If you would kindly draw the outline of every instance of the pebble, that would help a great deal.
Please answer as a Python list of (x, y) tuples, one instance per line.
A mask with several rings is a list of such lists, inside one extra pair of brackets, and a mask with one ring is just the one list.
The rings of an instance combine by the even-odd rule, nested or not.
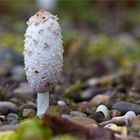
[(26, 118), (27, 117), (34, 117), (36, 114), (35, 110), (31, 109), (24, 109), (22, 113), (22, 116)]
[(19, 116), (17, 114), (13, 113), (9, 113), (7, 116), (7, 123), (10, 125), (15, 125), (19, 123), (19, 122), (18, 119), (19, 121)]
[(10, 113), (7, 115), (7, 119), (14, 119), (18, 120), (19, 118), (20, 117), (16, 114), (14, 113)]
[(118, 110), (114, 109), (110, 111), (110, 114), (111, 118), (119, 116), (121, 116), (121, 112)]
[(106, 121), (106, 119), (103, 113), (104, 112), (94, 112), (94, 113), (88, 116), (90, 118), (95, 120), (96, 122), (100, 123)]
[(120, 126), (124, 125), (127, 126), (131, 126), (136, 116), (134, 112), (132, 111), (128, 111), (125, 115), (117, 117), (113, 117), (111, 120), (107, 121), (105, 121), (99, 124), (100, 126), (104, 126), (110, 123), (112, 123)]
[(132, 128), (136, 129), (140, 129), (140, 115), (136, 116), (136, 117), (133, 122), (132, 127)]
[(4, 114), (3, 115), (10, 113), (8, 112), (12, 112), (16, 113), (18, 110), (17, 106), (13, 103), (6, 101), (0, 101), (0, 114)]
[(57, 104), (61, 106), (65, 106), (66, 104), (63, 100), (59, 100), (58, 99)]
[(6, 120), (7, 120), (5, 115), (0, 115), (0, 121), (2, 122), (6, 122)]
[[(20, 104), (23, 104), (23, 101), (20, 99), (19, 98), (13, 97), (10, 98), (9, 101), (15, 104), (21, 105)], [(8, 97), (10, 97), (8, 96)], [(9, 94), (8, 94), (9, 95)], [(10, 96), (11, 96), (11, 95)]]
[(114, 104), (114, 103), (119, 101), (126, 100), (126, 93), (124, 92), (114, 91), (113, 95), (110, 99), (110, 104)]
[(106, 106), (104, 105), (99, 105), (96, 110), (96, 112), (102, 112), (103, 113), (105, 118), (108, 119), (110, 119), (110, 112)]
[(84, 113), (77, 111), (71, 111), (70, 114), (71, 117), (79, 116), (83, 117), (87, 117), (88, 116)]
[(110, 99), (109, 96), (105, 95), (97, 95), (91, 99), (90, 102), (91, 105), (96, 106), (100, 104), (104, 104), (104, 105), (108, 106), (109, 104)]
[(110, 118), (110, 113), (108, 109), (105, 105), (99, 105), (96, 110), (96, 112), (92, 113), (94, 114), (89, 115), (89, 117), (95, 120), (96, 120), (96, 122), (100, 123), (106, 121)]
[(36, 104), (30, 101), (26, 103), (19, 106), (18, 111), (19, 109), (19, 113), (23, 113), (21, 112), (25, 109), (32, 109), (36, 110)]
[(91, 118), (79, 116), (77, 116), (69, 118), (69, 120), (79, 125), (86, 127), (98, 127), (98, 126), (95, 120), (91, 119)]
[(125, 112), (132, 110), (130, 111), (134, 111), (136, 114), (140, 114), (140, 105), (128, 102), (124, 101), (121, 101), (116, 103), (112, 106), (112, 110), (113, 109), (119, 110), (122, 114), (127, 113)]
[(103, 127), (108, 128), (112, 128), (113, 126), (113, 128), (118, 126), (117, 125), (112, 123), (109, 124), (107, 124), (107, 125)]
[(71, 118), (71, 116), (67, 114), (62, 114), (61, 117), (64, 118), (68, 118), (66, 119)]
[(15, 125), (19, 124), (19, 121), (17, 120), (8, 120), (7, 124), (8, 123), (10, 125)]
[(111, 124), (106, 125), (105, 128), (111, 129), (111, 130), (116, 132), (121, 133), (122, 137), (126, 139), (127, 135), (127, 128), (123, 126), (124, 127), (120, 127), (115, 124), (109, 123)]
[[(128, 123), (127, 121), (126, 124), (126, 125), (130, 125), (131, 126), (133, 122), (136, 117), (136, 116), (135, 112), (131, 111), (128, 111), (124, 116), (128, 117), (129, 119)], [(125, 119), (124, 118), (124, 120), (125, 120)]]
[(11, 71), (11, 75), (13, 75), (11, 77), (12, 79), (17, 81), (21, 81), (25, 80), (25, 73), (23, 65), (17, 65), (16, 67), (15, 65)]
[(50, 105), (46, 113), (46, 114), (54, 116), (61, 116), (63, 114), (68, 114), (69, 112), (69, 108), (66, 106), (60, 106), (56, 105), (58, 106)]
[(35, 96), (34, 98), (35, 94), (33, 90), (29, 85), (28, 83), (21, 83), (19, 87), (15, 89), (11, 95), (11, 97), (15, 97), (24, 101), (28, 101), (35, 98)]
[(85, 113), (89, 115), (93, 113), (94, 111), (95, 113), (95, 109), (94, 106), (93, 106), (90, 104), (88, 104), (90, 103), (85, 101), (78, 104), (78, 111)]
[(89, 100), (93, 97), (100, 93), (102, 91), (98, 88), (91, 88), (86, 90), (81, 94), (81, 98), (84, 100)]

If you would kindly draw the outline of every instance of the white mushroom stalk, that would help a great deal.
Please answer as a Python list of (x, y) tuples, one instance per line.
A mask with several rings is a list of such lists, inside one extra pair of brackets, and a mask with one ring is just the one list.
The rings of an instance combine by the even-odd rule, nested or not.
[(29, 19), (27, 23), (28, 27), (25, 34), (24, 47), (25, 45), (24, 52), (24, 58), (25, 68), (27, 79), (30, 85), (34, 90), (37, 94), (37, 114), (38, 116), (42, 116), (46, 112), (49, 105), (49, 91), (56, 85), (59, 80), (61, 76), (62, 69), (63, 63), (63, 51), (62, 40), (61, 29), (57, 21), (58, 20), (57, 16), (55, 16), (48, 12), (43, 10), (40, 10), (34, 15)]

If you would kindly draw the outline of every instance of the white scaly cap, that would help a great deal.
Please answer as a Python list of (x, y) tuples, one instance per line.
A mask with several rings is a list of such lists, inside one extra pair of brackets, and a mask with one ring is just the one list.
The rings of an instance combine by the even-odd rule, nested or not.
[(25, 45), (24, 52), (24, 57), (25, 69), (27, 78), (30, 85), (38, 95), (37, 100), (37, 107), (38, 115), (43, 114), (44, 114), (49, 105), (48, 104), (49, 100), (49, 96), (44, 92), (49, 92), (57, 83), (59, 80), (61, 76), (62, 69), (63, 63), (63, 51), (62, 40), (61, 29), (57, 21), (58, 20), (57, 16), (55, 16), (48, 12), (43, 10), (40, 10), (28, 20), (27, 24), (28, 26), (25, 34), (24, 47)]
[(55, 16), (48, 12), (43, 10), (38, 11), (35, 15), (31, 17), (27, 23), (28, 27), (25, 34), (25, 39), (24, 43), (25, 48), (24, 51), (24, 55), (25, 69), (28, 81), (32, 88), (37, 92), (43, 92), (51, 90), (57, 83), (60, 78), (62, 69), (63, 61), (63, 51), (62, 42), (61, 29), (57, 21), (58, 20), (57, 16)]

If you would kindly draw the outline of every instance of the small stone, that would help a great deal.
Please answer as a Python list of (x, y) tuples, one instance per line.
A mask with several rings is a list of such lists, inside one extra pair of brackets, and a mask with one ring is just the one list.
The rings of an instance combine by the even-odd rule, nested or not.
[(88, 100), (100, 93), (102, 91), (98, 88), (91, 88), (86, 90), (82, 93), (81, 98), (84, 100)]
[(128, 102), (124, 101), (122, 101), (115, 103), (112, 107), (112, 109), (114, 109), (118, 110), (123, 114), (129, 111), (133, 111), (137, 114), (140, 114), (140, 105)]
[(114, 102), (123, 101), (121, 100), (126, 100), (126, 93), (125, 92), (121, 92), (115, 91), (113, 95), (110, 99), (110, 104), (114, 104)]
[(112, 129), (117, 127), (117, 125), (112, 123), (110, 123), (105, 126), (103, 127), (107, 128)]
[(140, 100), (136, 100), (139, 99), (140, 95), (139, 96), (139, 92), (135, 91), (128, 91), (127, 94), (128, 97), (127, 100), (128, 101), (138, 104), (140, 104)]
[(25, 80), (25, 74), (23, 65), (17, 65), (16, 67), (15, 65), (11, 71), (12, 77), (10, 77), (14, 80), (20, 81)]
[(34, 117), (36, 113), (35, 114), (35, 110), (31, 109), (24, 109), (22, 113), (22, 116), (25, 117)]
[(18, 122), (20, 121), (16, 120), (11, 119), (13, 120), (8, 120), (8, 124), (11, 125), (16, 125), (20, 123)]
[(109, 119), (110, 117), (110, 113), (108, 109), (105, 105), (99, 105), (96, 110), (96, 112), (95, 112), (89, 116), (91, 118), (95, 120), (96, 120), (96, 122), (100, 123)]
[(110, 96), (104, 95), (97, 95), (91, 99), (90, 102), (91, 105), (96, 106), (100, 104), (109, 105), (110, 98), (108, 97)]
[(63, 100), (59, 100), (58, 99), (57, 104), (61, 106), (65, 106), (66, 104)]
[(0, 101), (0, 114), (6, 115), (7, 114), (10, 112), (15, 112), (15, 114), (18, 110), (17, 106), (14, 104), (10, 102), (6, 101)]
[(118, 110), (114, 109), (113, 111), (112, 109), (110, 113), (111, 117), (111, 118), (119, 116), (121, 116), (121, 112)]
[(16, 114), (14, 113), (10, 113), (7, 115), (7, 119), (14, 119), (18, 120), (19, 118), (20, 117)]
[(59, 105), (55, 106), (51, 105), (51, 107), (50, 105), (46, 113), (46, 114), (54, 116), (61, 116), (63, 114), (68, 114), (69, 112), (69, 108), (66, 106), (59, 106), (61, 105), (57, 106)]
[(23, 113), (21, 112), (25, 109), (31, 109), (36, 110), (36, 104), (33, 102), (30, 101), (26, 103), (19, 106), (18, 111), (19, 109), (19, 113)]
[(99, 105), (96, 110), (96, 112), (102, 112), (103, 113), (105, 118), (108, 119), (110, 119), (110, 112), (106, 106), (104, 105)]
[(68, 118), (66, 119), (71, 118), (71, 116), (67, 114), (62, 114), (61, 117), (64, 118)]
[(88, 116), (89, 118), (93, 119), (97, 122), (100, 123), (106, 121), (106, 119), (103, 113), (101, 112), (96, 112)]
[(86, 117), (78, 116), (73, 117), (69, 118), (69, 120), (79, 125), (86, 127), (98, 127), (96, 121), (90, 118)]
[(22, 100), (15, 97), (11, 97), (9, 101), (15, 104), (23, 104), (23, 101)]
[[(132, 126), (132, 124), (134, 120), (136, 117), (136, 116), (135, 112), (131, 111), (129, 111), (124, 115), (123, 119), (125, 122), (126, 126)], [(112, 117), (112, 119), (113, 119), (113, 118)]]
[(70, 114), (71, 117), (79, 116), (83, 117), (87, 117), (88, 116), (84, 113), (77, 111), (71, 111)]
[(6, 122), (6, 116), (4, 115), (0, 115), (0, 121), (5, 122)]
[(140, 115), (136, 116), (136, 117), (133, 122), (132, 127), (132, 128), (136, 129), (140, 129)]
[(108, 124), (105, 126), (104, 127), (109, 129), (115, 132), (121, 133), (122, 137), (125, 138), (127, 137), (127, 128), (123, 126), (123, 127), (118, 126), (115, 124), (111, 123), (109, 124)]
[(7, 123), (10, 125), (15, 125), (19, 123), (19, 122), (18, 119), (19, 121), (19, 116), (17, 114), (13, 113), (9, 113), (7, 116)]
[(93, 113), (94, 111), (95, 113), (95, 107), (92, 105), (88, 103), (90, 102), (84, 102), (86, 101), (79, 103), (78, 106), (78, 111), (85, 113), (89, 115)]
[(29, 85), (28, 83), (21, 83), (19, 87), (15, 89), (11, 95), (11, 97), (15, 97), (24, 101), (27, 101), (32, 99), (32, 97), (33, 99), (35, 95), (33, 90)]
[(117, 117), (113, 117), (111, 120), (107, 121), (105, 121), (99, 124), (99, 126), (104, 126), (110, 123), (116, 124), (116, 125), (120, 126), (124, 125), (127, 126), (131, 126), (136, 116), (134, 112), (132, 111), (128, 111), (125, 115)]

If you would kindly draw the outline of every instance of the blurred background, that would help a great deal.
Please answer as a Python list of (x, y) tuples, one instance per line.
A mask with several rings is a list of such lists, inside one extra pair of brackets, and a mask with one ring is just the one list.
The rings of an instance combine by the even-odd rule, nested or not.
[(24, 34), (27, 26), (26, 22), (29, 18), (31, 16), (40, 9), (44, 9), (48, 10), (54, 14), (58, 15), (62, 30), (63, 38), (64, 42), (63, 44), (65, 52), (64, 55), (64, 60), (63, 75), (61, 81), (61, 83), (67, 87), (72, 83), (79, 81), (85, 82), (92, 77), (99, 77), (107, 74), (114, 73), (121, 70), (128, 72), (128, 71), (140, 76), (140, 6), (140, 2), (131, 0), (121, 0), (123, 1), (115, 0), (0, 0), (0, 79), (1, 77), (0, 84), (4, 85), (8, 83), (13, 84), (14, 82), (18, 83), (22, 81), (26, 81), (23, 66), (23, 54), (24, 43), (23, 45), (24, 38)]

